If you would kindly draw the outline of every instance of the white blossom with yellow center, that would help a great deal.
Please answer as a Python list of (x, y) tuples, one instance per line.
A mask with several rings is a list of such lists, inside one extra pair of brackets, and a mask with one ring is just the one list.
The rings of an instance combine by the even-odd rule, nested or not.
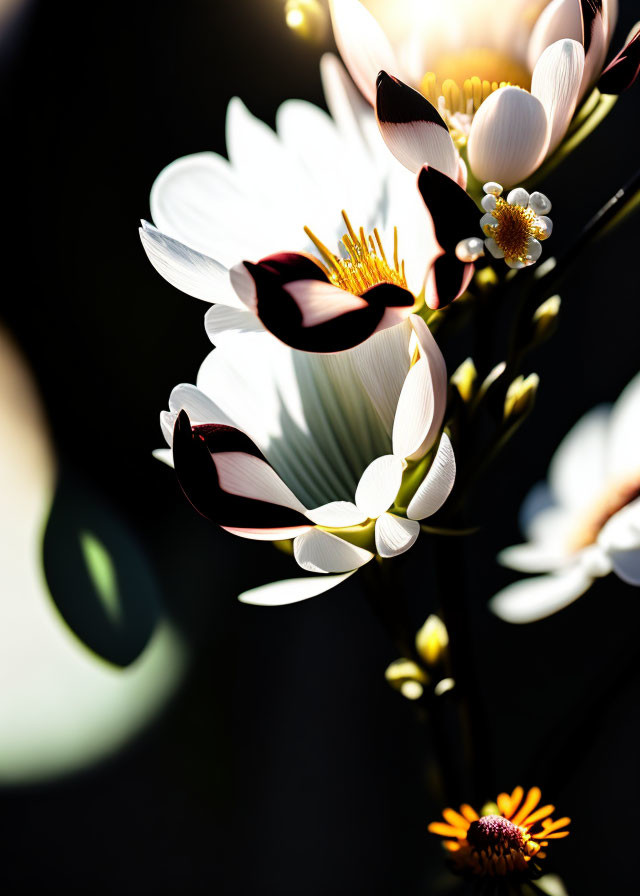
[(486, 212), (480, 220), (480, 226), (485, 236), (484, 244), (478, 237), (471, 237), (461, 241), (456, 248), (456, 256), (463, 262), (473, 262), (483, 255), (485, 247), (495, 259), (504, 259), (508, 267), (517, 269), (532, 265), (540, 258), (542, 251), (541, 241), (548, 239), (552, 232), (553, 224), (547, 213), (551, 211), (551, 203), (545, 195), (539, 192), (529, 193), (521, 187), (512, 190), (505, 199), (502, 195), (503, 187), (495, 182), (488, 182), (484, 186), (482, 205)]
[(522, 507), (522, 523), (529, 542), (504, 549), (498, 557), (502, 564), (518, 571), (543, 574), (509, 585), (491, 600), (491, 609), (508, 622), (527, 623), (545, 617), (565, 607), (586, 591), (595, 579), (613, 572), (627, 584), (640, 586), (640, 373), (625, 388), (612, 409), (602, 405), (587, 413), (572, 429), (558, 447), (550, 465), (548, 483), (535, 486)]

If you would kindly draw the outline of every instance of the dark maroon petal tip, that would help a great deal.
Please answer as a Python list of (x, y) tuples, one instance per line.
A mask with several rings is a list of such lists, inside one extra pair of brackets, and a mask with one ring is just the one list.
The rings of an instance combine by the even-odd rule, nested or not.
[(598, 89), (602, 94), (618, 95), (630, 88), (635, 82), (640, 74), (640, 29), (614, 58), (604, 70), (597, 84)]
[(458, 260), (455, 254), (456, 247), (460, 241), (479, 232), (480, 213), (475, 203), (462, 187), (446, 175), (431, 167), (424, 166), (418, 176), (418, 188), (433, 221), (436, 238), (442, 249), (444, 254), (433, 263), (432, 280), (437, 295), (433, 307), (442, 307), (456, 298), (468, 283), (470, 266)]
[(248, 436), (233, 427), (213, 425), (192, 427), (187, 413), (183, 409), (179, 414), (174, 428), (173, 451), (174, 463), (179, 483), (185, 495), (194, 508), (202, 515), (221, 526), (239, 529), (285, 529), (309, 525), (309, 521), (301, 514), (286, 507), (232, 494), (223, 490), (220, 485), (213, 454), (223, 452), (233, 452), (246, 453), (263, 458), (260, 452)]
[(377, 84), (376, 114), (380, 123), (403, 124), (414, 122), (423, 122), (436, 124), (448, 130), (444, 121), (436, 109), (423, 95), (400, 80), (382, 71), (378, 74)]

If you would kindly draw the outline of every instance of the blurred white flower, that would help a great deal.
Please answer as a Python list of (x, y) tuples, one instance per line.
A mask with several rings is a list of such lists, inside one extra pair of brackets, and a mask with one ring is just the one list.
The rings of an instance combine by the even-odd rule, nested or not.
[(240, 596), (246, 602), (274, 605), (302, 600), (328, 590), (377, 555), (387, 558), (403, 553), (413, 545), (420, 532), (419, 520), (436, 513), (448, 496), (455, 479), (455, 462), (449, 438), (443, 433), (436, 452), (429, 453), (438, 439), (446, 405), (447, 379), (443, 356), (423, 319), (413, 314), (408, 320), (373, 336), (361, 346), (336, 354), (307, 353), (283, 347), (258, 327), (241, 335), (216, 333), (216, 349), (207, 357), (200, 370), (197, 387), (182, 384), (173, 390), (162, 423), (182, 489), (198, 511), (230, 532), (250, 539), (280, 541), (293, 538), (293, 553), (298, 565), (309, 572), (334, 574), (274, 583)]
[(529, 542), (505, 549), (499, 556), (500, 563), (522, 572), (548, 574), (514, 583), (493, 597), (490, 606), (494, 613), (509, 622), (526, 623), (548, 616), (566, 606), (586, 591), (595, 579), (613, 572), (630, 585), (640, 585), (640, 377), (639, 373), (624, 390), (613, 407), (597, 407), (583, 417), (562, 441), (551, 462), (548, 484), (535, 487), (523, 505), (523, 527)]
[[(527, 178), (562, 141), (578, 104), (601, 73), (617, 17), (617, 0), (604, 0), (442, 0), (386, 2), (350, 0), (331, 0), (332, 23), (338, 48), (356, 84), (372, 105), (381, 103), (380, 88), (375, 86), (380, 70), (397, 77), (426, 96), (444, 128), (450, 132), (452, 149), (467, 147), (469, 164), (478, 181), (498, 181), (509, 188)], [(381, 124), (410, 132), (419, 164), (438, 165), (443, 146), (434, 146), (431, 115), (409, 118), (397, 101), (390, 105), (396, 117), (384, 117)]]

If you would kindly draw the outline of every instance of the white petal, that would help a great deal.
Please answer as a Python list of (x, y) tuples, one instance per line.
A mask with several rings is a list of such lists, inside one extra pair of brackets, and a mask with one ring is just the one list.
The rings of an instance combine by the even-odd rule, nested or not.
[(493, 597), (489, 603), (490, 609), (498, 616), (507, 622), (519, 624), (533, 622), (546, 617), (564, 608), (581, 596), (592, 585), (592, 579), (578, 563), (563, 571), (520, 581), (508, 586)]
[(398, 457), (410, 459), (421, 450), (434, 417), (434, 394), (431, 373), (426, 359), (420, 358), (408, 372), (398, 403), (392, 435), (393, 451)]
[(583, 26), (579, 0), (551, 0), (538, 18), (532, 32), (528, 49), (528, 61), (529, 69), (533, 71), (540, 56), (547, 47), (559, 40), (566, 38), (582, 43)]
[(398, 456), (410, 459), (417, 459), (423, 456), (433, 443), (440, 429), (446, 405), (447, 387), (447, 378), (446, 367), (442, 354), (434, 338), (424, 320), (416, 315), (411, 315), (410, 320), (420, 352), (420, 359), (409, 371), (398, 402), (393, 431), (393, 452)]
[(167, 411), (162, 411), (160, 414), (160, 424), (162, 433), (168, 446), (171, 448), (172, 444), (174, 427), (178, 416), (177, 412)]
[(456, 180), (459, 172), (459, 157), (447, 129), (437, 124), (423, 121), (402, 123), (380, 122), (380, 130), (386, 145), (399, 162), (416, 175), (425, 163)]
[(637, 499), (623, 508), (611, 517), (604, 526), (599, 535), (598, 542), (599, 547), (608, 552), (620, 551), (624, 552), (640, 550), (640, 499)]
[(504, 251), (501, 249), (493, 238), (488, 238), (484, 240), (486, 248), (490, 253), (493, 257), (499, 259), (504, 258)]
[(323, 593), (335, 587), (353, 574), (354, 570), (340, 575), (312, 576), (285, 580), (272, 583), (249, 590), (239, 595), (238, 599), (243, 603), (262, 606), (279, 606), (299, 602)]
[(436, 455), (429, 469), (425, 478), (417, 490), (407, 509), (407, 516), (414, 520), (420, 520), (430, 516), (437, 512), (447, 499), (454, 485), (456, 472), (456, 464), (453, 449), (447, 434), (443, 432)]
[(232, 421), (223, 412), (205, 393), (195, 386), (190, 384), (180, 384), (172, 390), (169, 400), (169, 409), (175, 416), (182, 410), (186, 410), (192, 424), (214, 424), (233, 425)]
[(615, 404), (611, 414), (607, 464), (610, 475), (617, 477), (621, 477), (640, 472), (640, 373), (630, 381), (622, 392)]
[(173, 453), (171, 448), (159, 448), (161, 449), (156, 449), (152, 452), (152, 456), (156, 459), (167, 465), (172, 468), (174, 467), (173, 458)]
[(414, 544), (420, 533), (420, 524), (416, 521), (402, 518), (390, 513), (384, 513), (376, 519), (375, 534), (375, 540), (377, 553), (384, 558), (394, 557), (407, 551)]
[(279, 541), (293, 539), (310, 531), (310, 526), (302, 525), (304, 526), (283, 527), (270, 529), (266, 528), (260, 528), (221, 526), (225, 531), (235, 536), (251, 540), (260, 541)]
[(497, 90), (484, 101), (475, 115), (471, 128), (468, 145), (468, 155), (471, 168), (476, 178), (482, 181), (497, 181), (506, 187), (523, 181), (535, 170), (544, 156), (547, 144), (547, 119), (543, 106), (537, 98), (517, 87), (507, 86)]
[(556, 42), (545, 49), (537, 63), (532, 76), (531, 93), (541, 101), (546, 113), (549, 129), (549, 141), (546, 154), (552, 153), (564, 136), (575, 111), (584, 69), (584, 50), (581, 44), (576, 41), (567, 39)]
[(293, 547), (295, 559), (302, 568), (310, 572), (321, 573), (346, 572), (359, 568), (371, 560), (374, 556), (371, 552), (355, 546), (332, 534), (314, 528), (295, 539)]
[(307, 511), (306, 515), (314, 524), (331, 528), (338, 528), (356, 526), (366, 521), (368, 516), (352, 503), (344, 501), (335, 501)]
[(554, 455), (549, 468), (549, 483), (556, 500), (567, 508), (580, 509), (593, 503), (601, 494), (605, 486), (606, 472), (607, 438), (610, 410), (605, 406), (600, 406), (593, 409), (581, 418), (563, 439)]
[(577, 516), (575, 511), (568, 510), (564, 507), (550, 506), (540, 511), (531, 517), (523, 528), (529, 540), (562, 552), (569, 555), (570, 540), (580, 520), (580, 511)]
[(264, 326), (258, 317), (250, 311), (233, 308), (223, 305), (213, 305), (205, 315), (205, 330), (213, 345), (220, 346), (244, 334), (264, 332)]
[(550, 572), (566, 564), (566, 554), (553, 546), (534, 542), (530, 542), (504, 548), (498, 555), (498, 561), (504, 566), (520, 572), (533, 573)]
[(400, 487), (403, 471), (403, 459), (394, 455), (386, 455), (373, 460), (362, 474), (355, 493), (355, 502), (358, 508), (369, 518), (374, 519), (387, 510), (393, 503)]
[(381, 69), (395, 74), (398, 67), (394, 52), (383, 30), (376, 20), (358, 0), (331, 0), (330, 7), (335, 40), (343, 60), (357, 85), (370, 104), (375, 105), (377, 76)]
[(316, 280), (299, 280), (286, 285), (285, 289), (294, 299), (302, 315), (302, 327), (309, 327), (316, 326), (341, 315), (368, 307), (368, 303), (363, 299), (328, 283)]
[(342, 64), (334, 54), (326, 53), (321, 58), (320, 66), (322, 83), (327, 106), (340, 134), (350, 145), (355, 158), (359, 157), (359, 164), (363, 166), (369, 153), (388, 156), (386, 149), (380, 140), (377, 126), (371, 107), (362, 97)]
[(140, 232), (142, 244), (152, 265), (161, 276), (179, 290), (193, 297), (210, 302), (218, 302), (237, 307), (242, 306), (231, 285), (228, 268), (211, 258), (192, 249), (172, 238), (163, 234), (147, 222), (143, 222)]
[(219, 484), (224, 491), (237, 496), (283, 506), (305, 515), (306, 509), (271, 466), (259, 457), (238, 451), (217, 452), (212, 455), (218, 475)]
[(384, 423), (386, 431), (391, 435), (397, 406), (404, 382), (410, 367), (409, 344), (412, 328), (408, 320), (402, 324), (378, 332), (353, 350), (354, 363), (359, 376), (371, 400)]
[(410, 320), (419, 349), (421, 357), (427, 360), (430, 368), (434, 392), (434, 415), (432, 423), (423, 443), (417, 454), (422, 457), (433, 443), (442, 425), (447, 402), (448, 380), (446, 365), (443, 355), (434, 337), (425, 321), (419, 315), (411, 315)]

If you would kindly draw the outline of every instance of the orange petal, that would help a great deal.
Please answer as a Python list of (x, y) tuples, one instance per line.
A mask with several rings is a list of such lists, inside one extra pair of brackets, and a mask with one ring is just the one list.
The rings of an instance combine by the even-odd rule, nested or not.
[(446, 837), (455, 837), (461, 839), (465, 839), (467, 831), (466, 829), (457, 828), (442, 822), (431, 822), (428, 827), (429, 831), (435, 834)]
[(453, 852), (459, 851), (461, 847), (459, 841), (444, 841), (444, 845), (448, 851)]
[(460, 811), (465, 818), (469, 822), (477, 821), (479, 817), (477, 812), (470, 805), (466, 804), (462, 804), (460, 807)]
[(547, 805), (538, 809), (529, 816), (523, 824), (527, 826), (531, 826), (537, 822), (551, 815), (555, 810), (555, 806), (551, 805)]
[(533, 811), (540, 801), (541, 796), (541, 792), (539, 788), (535, 787), (530, 789), (525, 800), (516, 815), (515, 815), (510, 819), (514, 825), (518, 825), (522, 824), (529, 814)]
[(457, 828), (468, 829), (469, 823), (464, 816), (452, 809), (448, 808), (443, 811), (443, 816), (448, 823)]
[(514, 790), (511, 795), (510, 799), (509, 814), (505, 815), (505, 817), (510, 818), (513, 813), (515, 812), (521, 801), (524, 795), (524, 791), (522, 787), (518, 785)]
[(553, 834), (545, 835), (548, 839), (561, 839), (570, 835), (570, 831), (560, 831), (562, 832), (551, 833)]
[(551, 832), (567, 826), (571, 823), (571, 819), (567, 817), (563, 817), (554, 821), (550, 820), (542, 823), (542, 835), (545, 836)]
[(497, 798), (497, 804), (500, 811), (504, 817), (508, 817), (511, 810), (511, 799), (509, 795), (505, 793), (500, 793)]

